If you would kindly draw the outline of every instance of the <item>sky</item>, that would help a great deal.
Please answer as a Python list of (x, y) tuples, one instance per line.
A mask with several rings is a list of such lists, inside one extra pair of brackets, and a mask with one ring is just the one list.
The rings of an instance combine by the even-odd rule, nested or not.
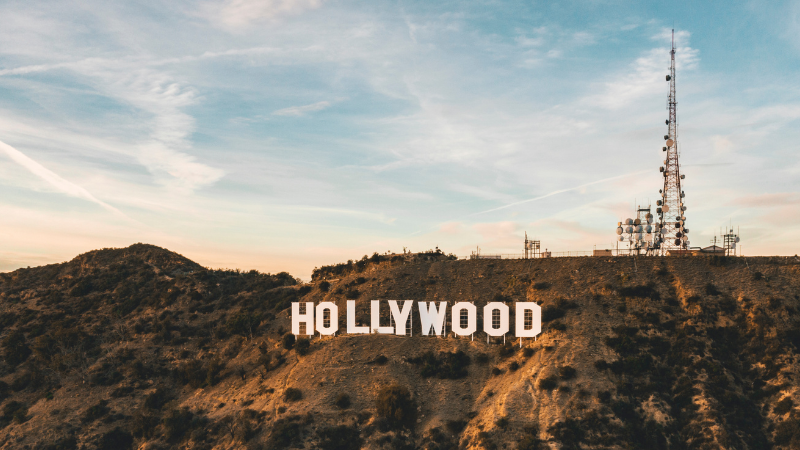
[(800, 253), (800, 162), (796, 155), (800, 138), (800, 2), (473, 1), (326, 1), (322, 0), (28, 1), (4, 0), (0, 8), (0, 271), (65, 261), (90, 250), (144, 242), (171, 249), (207, 267), (286, 271), (307, 281), (313, 268), (377, 253), (439, 249), (463, 257), (480, 247), (482, 253), (521, 253), (525, 232), (553, 252), (615, 247), (617, 222), (633, 215), (635, 206), (654, 204), (660, 188), (668, 88), (669, 49), (672, 28), (676, 38), (679, 145), (691, 246), (706, 246), (727, 225), (739, 230), (744, 255), (792, 255)]

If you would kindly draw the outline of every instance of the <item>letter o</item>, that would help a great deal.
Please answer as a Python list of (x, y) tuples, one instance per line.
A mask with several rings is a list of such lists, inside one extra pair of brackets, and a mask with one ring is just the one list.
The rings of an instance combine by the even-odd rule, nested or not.
[[(316, 330), (322, 335), (332, 335), (337, 332), (339, 327), (338, 318), (338, 308), (336, 304), (332, 302), (320, 302), (316, 307)], [(324, 325), (324, 310), (328, 310), (330, 314), (330, 323), (326, 328)]]
[[(463, 336), (467, 336), (473, 334), (477, 329), (477, 309), (474, 304), (467, 302), (459, 302), (454, 304), (451, 310), (451, 329), (456, 335)], [(467, 313), (467, 326), (464, 328), (461, 327), (461, 314), (465, 309)]]
[[(489, 302), (484, 308), (484, 331), (490, 336), (494, 336), (496, 337), (505, 335), (509, 330), (509, 307), (503, 303), (497, 302)], [(499, 326), (496, 328), (493, 327), (493, 312), (499, 310)]]

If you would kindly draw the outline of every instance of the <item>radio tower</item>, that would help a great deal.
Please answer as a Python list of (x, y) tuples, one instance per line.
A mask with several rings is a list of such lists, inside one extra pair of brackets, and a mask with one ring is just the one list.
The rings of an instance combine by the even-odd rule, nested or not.
[(661, 200), (657, 201), (659, 220), (660, 237), (656, 241), (656, 246), (662, 255), (667, 255), (669, 250), (685, 250), (688, 246), (687, 230), (684, 226), (686, 219), (684, 213), (686, 209), (683, 203), (684, 193), (681, 188), (681, 180), (686, 177), (680, 174), (678, 143), (678, 132), (676, 111), (675, 56), (674, 29), (672, 29), (672, 37), (670, 73), (665, 78), (670, 84), (670, 90), (668, 100), (669, 117), (666, 121), (668, 128), (668, 135), (664, 136), (666, 145), (663, 149), (666, 153), (664, 164), (660, 169), (664, 178), (663, 189), (660, 190)]

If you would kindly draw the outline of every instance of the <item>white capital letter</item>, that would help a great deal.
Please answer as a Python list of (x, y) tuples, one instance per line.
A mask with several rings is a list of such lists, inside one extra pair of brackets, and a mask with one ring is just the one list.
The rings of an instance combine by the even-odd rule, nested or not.
[[(534, 337), (541, 333), (541, 307), (537, 304), (533, 302), (516, 302), (516, 318), (515, 335), (518, 337)], [(530, 330), (525, 328), (525, 317), (530, 310), (532, 321)]]
[(355, 300), (347, 300), (347, 333), (352, 334), (369, 334), (369, 327), (365, 326), (356, 326), (356, 321)]
[[(476, 308), (474, 304), (466, 302), (457, 302), (451, 309), (451, 328), (457, 335), (462, 336), (470, 335), (476, 331), (477, 327), (476, 323), (477, 319)], [(461, 318), (465, 311), (467, 315), (467, 326), (464, 328), (461, 327)]]
[[(509, 307), (503, 303), (497, 302), (489, 302), (484, 308), (484, 331), (491, 336), (502, 336), (509, 331)], [(499, 328), (493, 328), (493, 311), (499, 311)]]
[(388, 300), (390, 308), (395, 324), (396, 335), (406, 335), (406, 325), (410, 318), (409, 316), (413, 305), (413, 301), (404, 301), (402, 312), (398, 307), (397, 301), (393, 300)]
[(394, 333), (394, 328), (390, 326), (380, 326), (380, 300), (371, 300), (371, 327), (372, 331), (381, 334), (390, 334)]
[(306, 335), (314, 335), (314, 309), (313, 302), (306, 302), (306, 314), (300, 314), (300, 302), (292, 302), (292, 334), (296, 335), (300, 335), (300, 323), (304, 323), (306, 326)]
[[(316, 307), (316, 330), (322, 335), (332, 335), (339, 329), (338, 314), (338, 308), (336, 304), (332, 302), (321, 302)], [(324, 323), (325, 314), (325, 310), (328, 310), (330, 315), (330, 321), (329, 326), (326, 327)]]
[(442, 334), (443, 325), (445, 320), (446, 310), (446, 302), (439, 302), (439, 307), (438, 311), (435, 302), (418, 302), (419, 312), (422, 328), (422, 335), (428, 335), (432, 326), (434, 328), (434, 332), (437, 336)]

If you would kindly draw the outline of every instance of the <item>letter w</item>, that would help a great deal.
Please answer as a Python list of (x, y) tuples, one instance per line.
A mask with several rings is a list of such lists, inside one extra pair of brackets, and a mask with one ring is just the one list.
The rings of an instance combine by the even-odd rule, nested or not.
[(432, 326), (434, 328), (434, 332), (437, 336), (442, 335), (442, 331), (446, 314), (446, 302), (439, 302), (439, 306), (438, 310), (435, 302), (418, 302), (419, 312), (422, 329), (422, 335), (428, 335)]

